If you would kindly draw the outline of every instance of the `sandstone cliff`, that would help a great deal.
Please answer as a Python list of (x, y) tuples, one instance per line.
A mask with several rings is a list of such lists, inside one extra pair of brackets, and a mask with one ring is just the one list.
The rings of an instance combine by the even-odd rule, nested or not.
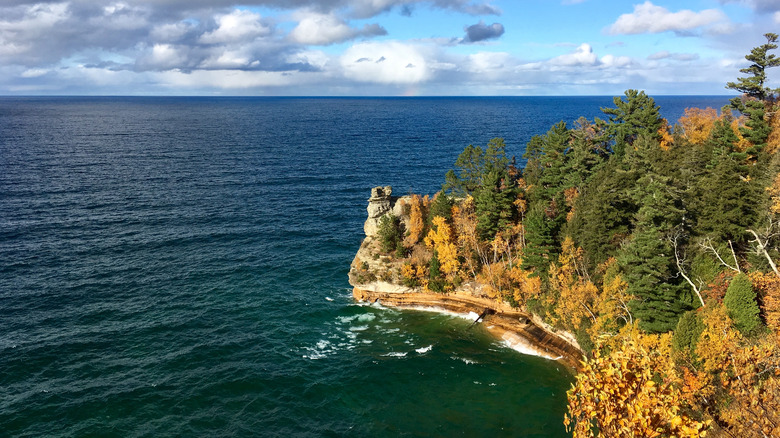
[(467, 314), (471, 313), (482, 316), (481, 321), (489, 331), (519, 350), (560, 361), (571, 368), (578, 368), (583, 357), (581, 350), (573, 336), (565, 332), (557, 332), (545, 324), (537, 317), (485, 296), (480, 285), (475, 283), (464, 283), (451, 293), (443, 294), (403, 286), (400, 276), (400, 270), (405, 260), (380, 254), (377, 238), (378, 223), (382, 216), (391, 213), (401, 218), (404, 223), (408, 221), (404, 209), (405, 197), (393, 198), (391, 186), (373, 188), (368, 207), (368, 217), (364, 225), (365, 238), (352, 263), (348, 279), (353, 288), (353, 295), (358, 301), (379, 302), (384, 305), (408, 308), (432, 308)]

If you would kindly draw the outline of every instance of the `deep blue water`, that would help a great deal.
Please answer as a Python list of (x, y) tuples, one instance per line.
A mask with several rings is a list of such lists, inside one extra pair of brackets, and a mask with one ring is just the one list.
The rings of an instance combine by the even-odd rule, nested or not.
[[(532, 135), (545, 133), (554, 122), (601, 115), (598, 107), (611, 106), (611, 97), (466, 98), (67, 98), (0, 98), (0, 436), (266, 436), (270, 437), (365, 436), (566, 436), (561, 422), (571, 376), (554, 363), (517, 353), (498, 344), (479, 327), (468, 330), (468, 322), (453, 316), (361, 306), (352, 302), (346, 275), (360, 242), (370, 187), (391, 184), (396, 193), (436, 191), (460, 151), (468, 144), (486, 144), (492, 137), (505, 137), (509, 153), (519, 156)], [(686, 106), (721, 107), (728, 97), (656, 97), (665, 117), (676, 121)]]

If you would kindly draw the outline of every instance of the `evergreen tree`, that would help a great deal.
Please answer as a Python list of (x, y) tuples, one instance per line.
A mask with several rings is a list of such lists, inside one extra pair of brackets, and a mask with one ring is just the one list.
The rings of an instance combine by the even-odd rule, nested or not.
[(523, 156), (534, 161), (530, 166), (538, 166), (539, 172), (530, 179), (525, 179), (533, 188), (530, 192), (532, 200), (544, 199), (549, 200), (562, 193), (565, 188), (566, 172), (566, 155), (569, 147), (570, 133), (564, 122), (560, 122), (555, 125), (543, 136), (536, 136), (529, 144), (531, 153)]
[(751, 66), (739, 70), (742, 73), (750, 74), (750, 76), (738, 78), (736, 82), (728, 82), (725, 88), (735, 90), (757, 100), (761, 101), (765, 100), (777, 91), (769, 88), (765, 87), (766, 77), (766, 69), (773, 67), (780, 66), (780, 59), (773, 54), (767, 53), (771, 50), (777, 49), (778, 34), (768, 33), (763, 35), (768, 42), (752, 49), (750, 54), (746, 55), (744, 58), (751, 62)]
[(452, 212), (453, 200), (442, 191), (439, 191), (434, 197), (429, 207), (428, 222), (428, 226), (432, 222), (433, 218), (438, 216), (444, 218), (448, 221), (450, 221), (452, 217)]
[(516, 190), (513, 184), (509, 179), (506, 169), (496, 167), (485, 175), (483, 183), (475, 193), (474, 198), (477, 221), (477, 230), (481, 239), (490, 240), (495, 237), (496, 233), (510, 225), (513, 215), (513, 202), (516, 196)]
[(747, 117), (746, 126), (740, 128), (740, 133), (753, 145), (745, 152), (754, 157), (761, 153), (767, 142), (771, 129), (765, 118), (766, 106), (773, 96), (778, 90), (765, 87), (766, 77), (766, 69), (780, 66), (780, 59), (768, 52), (777, 48), (778, 34), (768, 33), (764, 35), (768, 42), (752, 49), (750, 54), (744, 57), (752, 63), (748, 68), (739, 69), (741, 73), (749, 74), (750, 76), (737, 78), (737, 82), (728, 82), (725, 88), (737, 90), (745, 95), (746, 99), (738, 97), (731, 100), (732, 107)]
[(760, 214), (760, 203), (764, 198), (763, 187), (757, 180), (748, 178), (746, 166), (737, 159), (729, 155), (722, 155), (717, 157), (715, 167), (700, 181), (702, 197), (698, 213), (697, 226), (695, 230), (698, 234), (710, 236), (723, 243), (730, 241), (737, 243), (745, 242), (748, 237), (744, 231), (759, 222)]
[(399, 244), (402, 240), (403, 233), (401, 229), (402, 226), (399, 218), (391, 213), (389, 213), (381, 217), (378, 226), (377, 237), (378, 235), (381, 250), (386, 253), (392, 251), (396, 251)]
[(572, 235), (576, 244), (585, 250), (585, 257), (590, 267), (593, 268), (615, 254), (623, 241), (630, 235), (633, 218), (638, 208), (631, 194), (637, 180), (636, 174), (623, 168), (622, 162), (614, 156), (592, 176), (574, 205), (575, 213), (571, 221), (566, 225), (568, 233)]
[(689, 307), (690, 298), (684, 294), (684, 289), (674, 274), (674, 251), (669, 241), (664, 237), (681, 221), (682, 213), (679, 195), (670, 183), (669, 179), (656, 172), (656, 168), (653, 164), (654, 152), (660, 150), (657, 142), (644, 135), (626, 155), (625, 162), (631, 166), (640, 177), (631, 194), (639, 207), (631, 239), (622, 247), (618, 257), (618, 262), (625, 275), (625, 280), (628, 285), (628, 293), (636, 298), (632, 303), (635, 316), (639, 319), (641, 328), (650, 332), (664, 332), (673, 329), (677, 324), (680, 314)]
[(623, 156), (627, 146), (632, 145), (640, 135), (645, 135), (656, 140), (660, 140), (659, 130), (663, 125), (663, 120), (660, 115), (660, 109), (655, 103), (653, 99), (646, 95), (644, 91), (639, 91), (630, 89), (625, 92), (626, 99), (624, 102), (619, 96), (613, 99), (616, 108), (601, 108), (602, 112), (609, 116), (607, 122), (597, 119), (597, 123), (603, 126), (614, 143), (612, 147), (614, 153), (619, 157)]
[(549, 220), (542, 203), (536, 203), (530, 208), (528, 213), (524, 222), (525, 232), (525, 245), (523, 256), (522, 269), (529, 271), (534, 271), (535, 275), (542, 278), (546, 278), (548, 273), (549, 263), (557, 257), (557, 248), (554, 237), (557, 231), (553, 228), (554, 222)]
[(761, 323), (759, 316), (759, 308), (756, 302), (756, 294), (748, 277), (744, 273), (740, 273), (732, 279), (726, 292), (723, 303), (727, 308), (736, 328), (741, 332), (748, 334), (754, 331)]
[(428, 289), (435, 292), (443, 292), (445, 288), (445, 281), (442, 275), (441, 270), (441, 265), (436, 251), (433, 251), (433, 254), (429, 263), (429, 276)]
[(674, 331), (672, 339), (672, 346), (676, 351), (681, 352), (689, 356), (694, 356), (700, 336), (704, 329), (704, 324), (700, 316), (694, 311), (688, 311), (682, 315)]
[(468, 145), (456, 160), (455, 166), (459, 171), (449, 170), (445, 176), (444, 191), (460, 196), (472, 194), (484, 184), (485, 177), (494, 169), (507, 171), (510, 161), (505, 152), (505, 141), (500, 138), (493, 138), (484, 150), (480, 147)]

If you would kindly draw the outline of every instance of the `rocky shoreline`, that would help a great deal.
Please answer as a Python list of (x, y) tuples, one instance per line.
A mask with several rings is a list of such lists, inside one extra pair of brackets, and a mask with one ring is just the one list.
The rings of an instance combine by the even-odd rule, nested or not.
[(392, 189), (388, 187), (373, 188), (368, 208), (368, 218), (364, 227), (366, 236), (353, 261), (348, 280), (353, 287), (353, 295), (356, 300), (371, 303), (378, 302), (383, 305), (402, 308), (429, 309), (465, 314), (479, 315), (479, 319), (489, 332), (519, 351), (547, 358), (561, 363), (571, 370), (578, 370), (584, 354), (571, 333), (555, 331), (534, 315), (523, 312), (504, 303), (481, 295), (479, 284), (465, 284), (453, 292), (442, 294), (415, 289), (396, 284), (392, 280), (367, 277), (361, 273), (382, 269), (388, 270), (394, 268), (392, 261), (375, 256), (375, 236), (378, 222), (382, 215), (392, 212), (399, 215), (401, 208), (398, 198), (392, 197)]
[(353, 287), (353, 296), (357, 301), (381, 304), (387, 306), (414, 309), (431, 309), (463, 314), (479, 315), (481, 323), (491, 333), (519, 351), (560, 362), (570, 369), (575, 370), (579, 368), (583, 355), (573, 338), (567, 339), (567, 335), (553, 332), (534, 316), (490, 299), (473, 296), (469, 293), (459, 292), (444, 294), (425, 292), (383, 292), (380, 282)]

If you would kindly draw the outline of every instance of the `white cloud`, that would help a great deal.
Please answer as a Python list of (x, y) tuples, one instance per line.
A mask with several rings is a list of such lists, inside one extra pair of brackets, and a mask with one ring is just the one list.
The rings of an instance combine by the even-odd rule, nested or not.
[(632, 58), (625, 56), (616, 56), (609, 54), (600, 58), (600, 65), (605, 68), (623, 68), (631, 66), (635, 63)]
[(571, 67), (574, 66), (594, 66), (599, 64), (599, 60), (592, 48), (589, 44), (583, 43), (573, 52), (556, 57), (550, 60), (550, 64)]
[(698, 12), (687, 10), (672, 12), (663, 7), (654, 5), (650, 0), (642, 4), (635, 5), (633, 13), (621, 15), (608, 29), (609, 34), (626, 34), (659, 33), (668, 31), (681, 32), (689, 31), (703, 27), (728, 24), (729, 20), (722, 11), (715, 9), (709, 9)]
[(377, 24), (367, 24), (361, 29), (350, 27), (347, 22), (339, 18), (332, 14), (325, 14), (309, 12), (298, 14), (299, 23), (290, 34), (290, 38), (294, 41), (301, 44), (326, 45), (346, 41), (361, 36), (386, 35), (386, 30)]
[(240, 10), (236, 9), (229, 14), (220, 16), (216, 18), (218, 26), (215, 30), (203, 34), (200, 38), (200, 42), (206, 44), (214, 44), (237, 43), (251, 41), (259, 37), (270, 35), (272, 31), (271, 27), (262, 22), (262, 18), (260, 15), (247, 10)]
[(773, 19), (776, 24), (780, 24), (780, 11), (773, 13)]
[(165, 70), (183, 68), (189, 65), (188, 56), (184, 47), (179, 47), (169, 44), (155, 44), (152, 48), (150, 53), (140, 60), (140, 64), (145, 68), (156, 70)]
[(395, 41), (387, 42), (370, 42), (360, 43), (347, 49), (340, 58), (340, 64), (345, 76), (350, 79), (362, 82), (371, 82), (387, 84), (409, 84), (422, 82), (430, 78), (430, 72), (425, 57), (420, 49), (413, 45)]
[(468, 55), (466, 65), (467, 71), (478, 74), (495, 73), (511, 69), (514, 65), (514, 61), (509, 53), (501, 52), (479, 52), (479, 53)]

